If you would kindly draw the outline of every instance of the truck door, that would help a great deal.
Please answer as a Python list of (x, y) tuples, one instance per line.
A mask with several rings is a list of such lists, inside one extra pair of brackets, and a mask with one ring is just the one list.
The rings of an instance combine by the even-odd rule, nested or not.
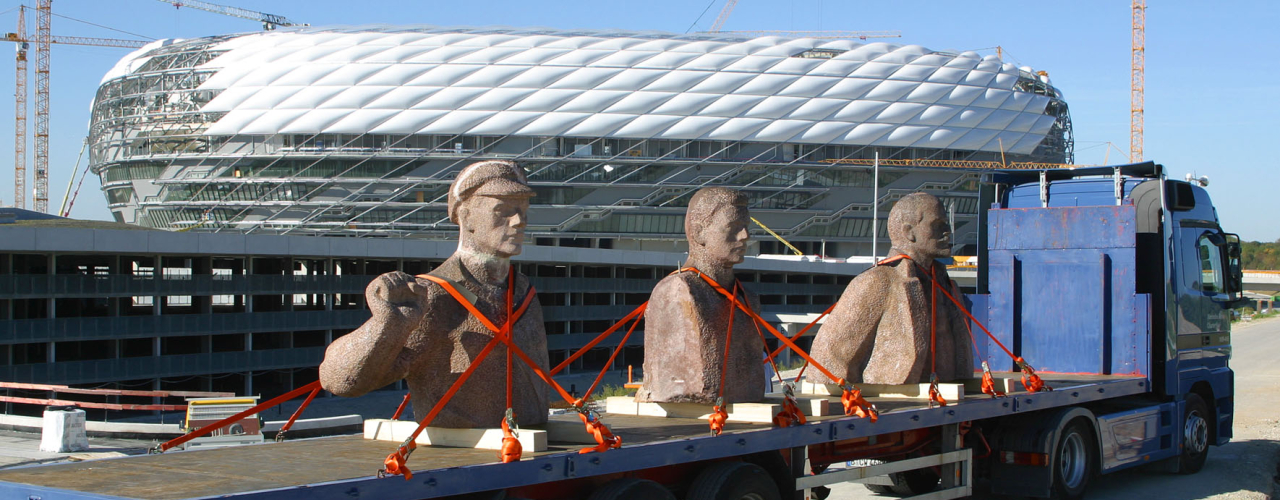
[(1180, 361), (1201, 360), (1212, 367), (1225, 366), (1230, 353), (1230, 328), (1229, 271), (1226, 256), (1227, 238), (1214, 222), (1181, 219), (1177, 224), (1175, 243), (1178, 253), (1178, 283), (1175, 288), (1178, 292), (1177, 345)]

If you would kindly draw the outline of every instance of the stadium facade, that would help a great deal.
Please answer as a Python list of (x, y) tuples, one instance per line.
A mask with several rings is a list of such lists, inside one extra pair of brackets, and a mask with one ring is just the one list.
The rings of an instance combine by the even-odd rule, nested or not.
[[(461, 167), (478, 159), (503, 158), (521, 162), (537, 192), (528, 229), (537, 244), (642, 250), (681, 250), (684, 207), (693, 191), (708, 184), (741, 189), (749, 196), (753, 216), (805, 250), (835, 256), (868, 255), (875, 205), (882, 219), (898, 196), (921, 189), (940, 196), (953, 214), (957, 246), (976, 244), (977, 176), (974, 170), (902, 167), (905, 160), (1071, 163), (1072, 133), (1067, 104), (1045, 75), (973, 52), (939, 52), (916, 46), (843, 40), (645, 32), (371, 26), (344, 28), (312, 28), (156, 42), (124, 58), (106, 75), (94, 101), (90, 133), (91, 161), (116, 220), (155, 228), (309, 235), (449, 237), (457, 231), (445, 215), (446, 188)], [(868, 161), (877, 155), (897, 166), (882, 169), (876, 187)], [(757, 251), (773, 254), (778, 245), (766, 240)]]

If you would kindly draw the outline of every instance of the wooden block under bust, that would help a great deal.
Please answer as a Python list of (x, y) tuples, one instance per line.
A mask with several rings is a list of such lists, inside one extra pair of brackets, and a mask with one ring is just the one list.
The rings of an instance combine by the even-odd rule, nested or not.
[[(500, 450), (503, 436), (502, 430), (498, 428), (483, 429), (426, 427), (418, 436), (415, 441), (418, 445), (429, 445), (453, 447)], [(417, 427), (417, 422), (409, 421), (395, 421), (387, 419), (370, 419), (364, 421), (364, 438), (373, 440), (403, 442)], [(523, 450), (529, 452), (538, 452), (547, 450), (547, 430), (521, 429), (515, 432)]]
[[(606, 401), (606, 413), (645, 416), (676, 418), (691, 418), (706, 419), (711, 415), (712, 405), (696, 403), (672, 403), (636, 402), (633, 397), (608, 397)], [(781, 404), (761, 403), (731, 403), (726, 410), (730, 422), (771, 423), (774, 415), (781, 410)]]
[[(906, 384), (898, 385), (876, 384), (855, 384), (856, 389), (861, 390), (863, 397), (903, 398), (912, 399), (928, 399), (929, 384)], [(838, 396), (842, 394), (842, 390), (838, 384), (816, 384), (804, 381), (799, 389), (801, 394), (831, 395)], [(956, 383), (942, 383), (938, 385), (942, 397), (948, 401), (960, 401), (965, 395), (964, 384)]]

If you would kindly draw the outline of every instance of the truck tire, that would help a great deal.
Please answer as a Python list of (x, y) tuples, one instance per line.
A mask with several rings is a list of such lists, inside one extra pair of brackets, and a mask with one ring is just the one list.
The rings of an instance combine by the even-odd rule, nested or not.
[(685, 496), (686, 500), (781, 500), (777, 486), (765, 470), (754, 464), (743, 462), (721, 462), (709, 466), (696, 477)]
[(1207, 458), (1209, 449), (1210, 423), (1214, 418), (1203, 398), (1194, 393), (1188, 393), (1185, 399), (1182, 451), (1177, 458), (1177, 474), (1193, 474), (1201, 470)]
[(1053, 484), (1050, 497), (1057, 500), (1076, 500), (1082, 498), (1092, 478), (1098, 462), (1097, 447), (1089, 427), (1083, 422), (1077, 420), (1067, 425), (1060, 435), (1051, 458), (1053, 459), (1052, 466)]
[(621, 478), (612, 481), (598, 489), (589, 496), (587, 500), (676, 500), (674, 495), (659, 483), (649, 480), (634, 478)]

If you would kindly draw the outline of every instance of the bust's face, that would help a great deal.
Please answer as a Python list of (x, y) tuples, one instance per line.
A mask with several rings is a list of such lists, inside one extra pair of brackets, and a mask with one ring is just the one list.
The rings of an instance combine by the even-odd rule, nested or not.
[(911, 250), (921, 256), (926, 256), (932, 258), (950, 257), (951, 253), (950, 228), (940, 204), (934, 204), (924, 211), (923, 217), (919, 223), (912, 227), (910, 232), (915, 241), (910, 243)]
[(468, 248), (478, 253), (504, 258), (509, 258), (521, 253), (530, 202), (529, 197), (507, 197), (473, 196), (459, 207), (459, 224), (462, 230), (468, 234), (467, 240)]
[(702, 227), (700, 234), (705, 255), (710, 261), (722, 264), (726, 267), (731, 267), (743, 261), (749, 237), (747, 226), (749, 219), (747, 208), (738, 206), (732, 206), (716, 210), (709, 222)]

